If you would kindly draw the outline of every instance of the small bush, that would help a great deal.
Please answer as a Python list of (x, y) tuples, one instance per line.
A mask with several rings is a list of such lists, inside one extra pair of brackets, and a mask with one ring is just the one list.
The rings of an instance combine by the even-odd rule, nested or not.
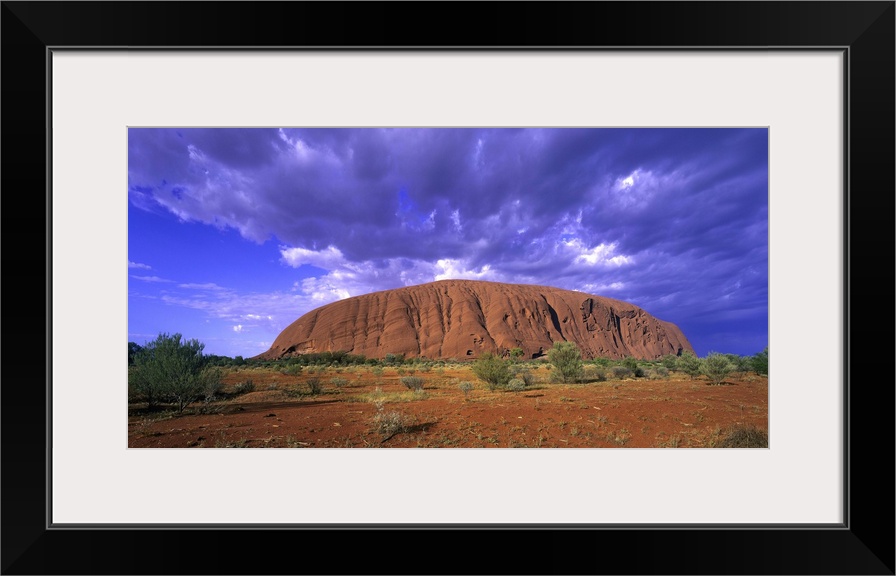
[(330, 383), (334, 386), (338, 388), (342, 388), (348, 384), (348, 380), (345, 378), (339, 377), (335, 377), (330, 379)]
[(669, 378), (669, 370), (664, 366), (660, 365), (651, 370), (647, 373), (647, 377), (652, 380), (663, 379)]
[(633, 374), (628, 367), (624, 366), (615, 366), (611, 368), (613, 376), (618, 379), (624, 378)]
[(291, 364), (282, 369), (281, 373), (285, 375), (300, 375), (303, 369), (302, 365), (296, 364)]
[(726, 355), (713, 352), (710, 352), (700, 363), (700, 372), (707, 376), (714, 385), (721, 385), (735, 368), (734, 366)]
[(487, 352), (481, 355), (472, 365), (472, 370), (474, 374), (488, 385), (489, 390), (495, 390), (504, 387), (512, 377), (507, 363), (499, 357), (491, 353)]
[(508, 382), (507, 387), (506, 385), (507, 390), (514, 391), (521, 391), (526, 389), (526, 385), (524, 381), (517, 378), (513, 378)]
[(517, 379), (522, 380), (526, 387), (531, 387), (535, 382), (535, 377), (528, 369), (524, 368), (518, 368), (512, 372), (513, 378)]
[(668, 370), (672, 370), (676, 369), (678, 358), (676, 355), (670, 354), (666, 354), (668, 355), (664, 355), (660, 361), (663, 366)]
[(601, 382), (606, 380), (607, 375), (605, 369), (601, 367), (592, 365), (584, 366), (583, 375), (583, 379), (586, 381), (597, 381)]
[(322, 386), (319, 378), (311, 378), (306, 381), (309, 391), (313, 395), (319, 395), (322, 391)]
[(768, 436), (766, 432), (753, 425), (742, 425), (738, 424), (730, 427), (724, 437), (715, 447), (722, 448), (768, 448)]
[(205, 380), (204, 393), (204, 399), (207, 401), (212, 401), (216, 399), (218, 394), (223, 390), (223, 384), (221, 381), (221, 371), (217, 368), (210, 368), (206, 370), (210, 373)]
[(392, 411), (386, 412), (382, 411), (378, 411), (374, 418), (374, 426), (377, 432), (385, 436), (384, 440), (389, 438), (400, 432), (405, 432), (409, 427), (410, 421), (408, 417), (397, 411)]
[(474, 390), (474, 385), (470, 382), (461, 382), (459, 385), (460, 390), (463, 391), (465, 398), (468, 397), (470, 391)]
[(582, 373), (583, 363), (582, 357), (578, 348), (574, 342), (564, 341), (566, 342), (555, 342), (553, 346), (548, 352), (548, 359), (560, 375), (560, 379), (564, 382), (571, 382), (580, 378)]
[(234, 392), (237, 394), (245, 394), (251, 392), (255, 390), (255, 386), (251, 378), (237, 384), (234, 388)]
[(410, 390), (422, 390), (424, 386), (424, 382), (423, 378), (416, 376), (406, 376), (400, 378), (401, 383)]
[(677, 365), (677, 369), (684, 372), (693, 379), (700, 374), (701, 363), (695, 354), (689, 351), (685, 351), (678, 359)]

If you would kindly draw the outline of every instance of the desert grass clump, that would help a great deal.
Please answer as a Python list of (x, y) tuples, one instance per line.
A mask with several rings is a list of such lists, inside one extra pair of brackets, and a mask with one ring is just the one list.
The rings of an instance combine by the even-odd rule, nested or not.
[(460, 390), (464, 393), (465, 399), (468, 397), (470, 392), (474, 389), (474, 385), (471, 382), (465, 381), (464, 382), (460, 382), (459, 386)]
[(517, 379), (522, 381), (526, 387), (530, 387), (534, 385), (535, 381), (535, 376), (527, 368), (516, 366), (512, 372), (513, 379)]
[(303, 366), (299, 364), (290, 364), (281, 370), (282, 375), (300, 375), (303, 369)]
[(308, 386), (310, 394), (315, 395), (319, 395), (322, 391), (322, 386), (319, 378), (311, 378), (306, 381), (306, 385)]
[(728, 429), (722, 439), (713, 447), (720, 448), (768, 448), (768, 434), (754, 425), (736, 424)]
[(373, 419), (373, 423), (375, 431), (383, 436), (381, 443), (385, 442), (397, 434), (408, 431), (412, 422), (409, 417), (395, 410), (385, 411), (380, 404), (377, 408), (377, 413)]
[(510, 391), (521, 391), (526, 389), (526, 383), (521, 379), (517, 378), (513, 378), (507, 383), (506, 389)]
[(582, 379), (587, 382), (604, 382), (607, 378), (606, 370), (602, 367), (592, 365), (584, 366)]
[(664, 365), (659, 365), (652, 369), (647, 372), (647, 376), (649, 380), (668, 379), (669, 377), (669, 371)]
[(341, 377), (335, 377), (330, 379), (330, 383), (334, 386), (338, 388), (342, 388), (348, 384), (348, 379)]
[(416, 376), (406, 376), (400, 378), (401, 383), (410, 390), (422, 390), (424, 386), (424, 382), (423, 378)]
[(238, 395), (245, 394), (251, 392), (255, 390), (255, 386), (251, 378), (237, 384), (234, 388), (234, 392)]

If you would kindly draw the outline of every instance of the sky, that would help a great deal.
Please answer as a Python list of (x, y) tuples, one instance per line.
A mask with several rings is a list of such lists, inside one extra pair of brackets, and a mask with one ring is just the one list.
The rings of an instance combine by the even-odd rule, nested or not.
[(684, 128), (429, 128), (130, 128), (128, 136), (128, 340), (142, 345), (164, 332), (202, 341), (208, 354), (250, 357), (266, 351), (281, 330), (305, 313), (341, 298), (444, 279), (471, 279), (550, 286), (628, 301), (680, 327), (700, 357), (712, 351), (752, 356), (768, 345), (768, 129)]

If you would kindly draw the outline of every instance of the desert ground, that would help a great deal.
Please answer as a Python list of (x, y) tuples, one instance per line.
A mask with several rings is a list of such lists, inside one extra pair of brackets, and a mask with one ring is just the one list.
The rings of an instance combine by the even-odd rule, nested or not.
[[(746, 428), (768, 433), (768, 378), (751, 372), (734, 373), (720, 385), (712, 385), (706, 378), (673, 371), (665, 378), (589, 378), (588, 371), (579, 383), (557, 383), (548, 363), (528, 363), (532, 384), (519, 391), (491, 389), (465, 365), (379, 367), (367, 366), (289, 368), (250, 366), (225, 368), (222, 377), (223, 388), (212, 399), (199, 399), (180, 413), (165, 405), (149, 411), (144, 403), (128, 404), (128, 447), (133, 448), (660, 448), (709, 448), (726, 446), (725, 439)], [(408, 376), (422, 377), (423, 390), (412, 390), (401, 381)], [(462, 382), (470, 382), (473, 388), (464, 392)]]

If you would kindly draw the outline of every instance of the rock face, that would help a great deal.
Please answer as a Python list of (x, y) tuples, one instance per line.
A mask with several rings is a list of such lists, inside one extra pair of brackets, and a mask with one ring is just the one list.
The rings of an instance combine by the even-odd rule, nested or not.
[(694, 349), (677, 326), (654, 317), (635, 305), (618, 300), (550, 287), (463, 280), (444, 280), (426, 284), (372, 293), (342, 300), (320, 307), (304, 315), (287, 327), (258, 359), (275, 359), (316, 352), (341, 351), (382, 359), (388, 353), (439, 359), (472, 359), (487, 351), (506, 356), (512, 348), (522, 348), (524, 358), (538, 358), (547, 354), (555, 341), (574, 341), (586, 359), (597, 357), (655, 359), (667, 354), (680, 354)]

